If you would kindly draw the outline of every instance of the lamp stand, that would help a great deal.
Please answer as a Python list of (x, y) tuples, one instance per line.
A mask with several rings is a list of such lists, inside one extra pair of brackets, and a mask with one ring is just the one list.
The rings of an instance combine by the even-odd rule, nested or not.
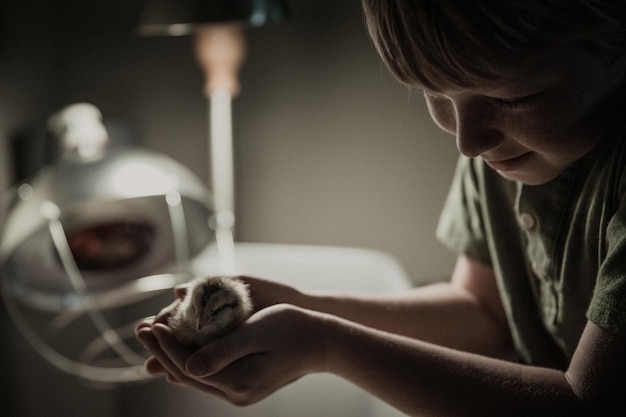
[(238, 23), (205, 24), (197, 29), (195, 37), (195, 51), (197, 60), (205, 75), (204, 94), (208, 101), (209, 142), (208, 146), (215, 213), (211, 223), (215, 231), (221, 273), (226, 274), (233, 273), (235, 268), (234, 241), (235, 212), (234, 205), (234, 162), (232, 132), (232, 98), (239, 93), (240, 87), (238, 76), (240, 68), (245, 56), (245, 41), (242, 26)]

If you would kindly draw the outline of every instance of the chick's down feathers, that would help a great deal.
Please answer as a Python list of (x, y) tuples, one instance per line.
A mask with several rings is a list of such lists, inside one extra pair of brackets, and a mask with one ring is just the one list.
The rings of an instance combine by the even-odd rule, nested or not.
[(203, 345), (229, 332), (242, 323), (250, 316), (253, 308), (247, 285), (237, 277), (221, 276), (214, 276), (194, 279), (190, 282), (185, 296), (179, 305), (174, 315), (169, 318), (168, 323), (177, 339), (182, 343), (192, 345)]

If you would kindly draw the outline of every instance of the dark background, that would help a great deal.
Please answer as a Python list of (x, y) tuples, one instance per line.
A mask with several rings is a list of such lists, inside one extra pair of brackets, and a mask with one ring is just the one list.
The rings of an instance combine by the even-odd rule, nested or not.
[[(434, 239), (435, 226), (457, 156), (453, 138), (439, 131), (429, 118), (421, 97), (397, 83), (382, 65), (366, 34), (358, 0), (291, 0), (292, 15), (287, 22), (248, 31), (248, 54), (241, 75), (243, 89), (233, 106), (235, 144), (237, 233), (238, 241), (354, 246), (381, 250), (398, 257), (416, 283), (446, 277), (454, 259)], [(20, 178), (33, 173), (51, 158), (44, 129), (47, 117), (64, 106), (81, 100), (93, 103), (101, 109), (114, 137), (167, 154), (191, 168), (200, 178), (208, 178), (206, 139), (206, 102), (202, 94), (203, 77), (193, 58), (191, 37), (141, 38), (135, 33), (142, 2), (138, 0), (91, 1), (87, 0), (0, 0), (0, 188), (7, 188)], [(3, 311), (0, 317), (0, 351), (3, 387), (0, 393), (0, 409), (5, 416), (125, 416), (124, 393), (88, 389), (71, 378), (51, 370), (18, 335)]]

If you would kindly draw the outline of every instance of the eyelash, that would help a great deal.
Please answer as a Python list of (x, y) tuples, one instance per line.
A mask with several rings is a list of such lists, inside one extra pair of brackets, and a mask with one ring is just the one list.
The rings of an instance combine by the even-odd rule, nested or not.
[(497, 106), (505, 109), (512, 110), (516, 109), (520, 106), (526, 103), (529, 97), (523, 97), (525, 98), (508, 99), (488, 98)]
[[(521, 106), (525, 104), (531, 99), (535, 96), (535, 94), (524, 97), (508, 99), (504, 99), (492, 97), (485, 97), (490, 101), (498, 107), (508, 110), (514, 110)], [(421, 88), (417, 90), (421, 95), (425, 96), (429, 96), (436, 99), (436, 95), (432, 94), (427, 90)]]

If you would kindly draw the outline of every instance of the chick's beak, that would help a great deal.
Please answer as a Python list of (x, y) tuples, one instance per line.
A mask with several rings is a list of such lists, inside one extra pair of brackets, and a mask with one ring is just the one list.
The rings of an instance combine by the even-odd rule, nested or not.
[(202, 330), (206, 323), (206, 319), (205, 319), (201, 317), (197, 317), (196, 320), (196, 329), (198, 332)]

